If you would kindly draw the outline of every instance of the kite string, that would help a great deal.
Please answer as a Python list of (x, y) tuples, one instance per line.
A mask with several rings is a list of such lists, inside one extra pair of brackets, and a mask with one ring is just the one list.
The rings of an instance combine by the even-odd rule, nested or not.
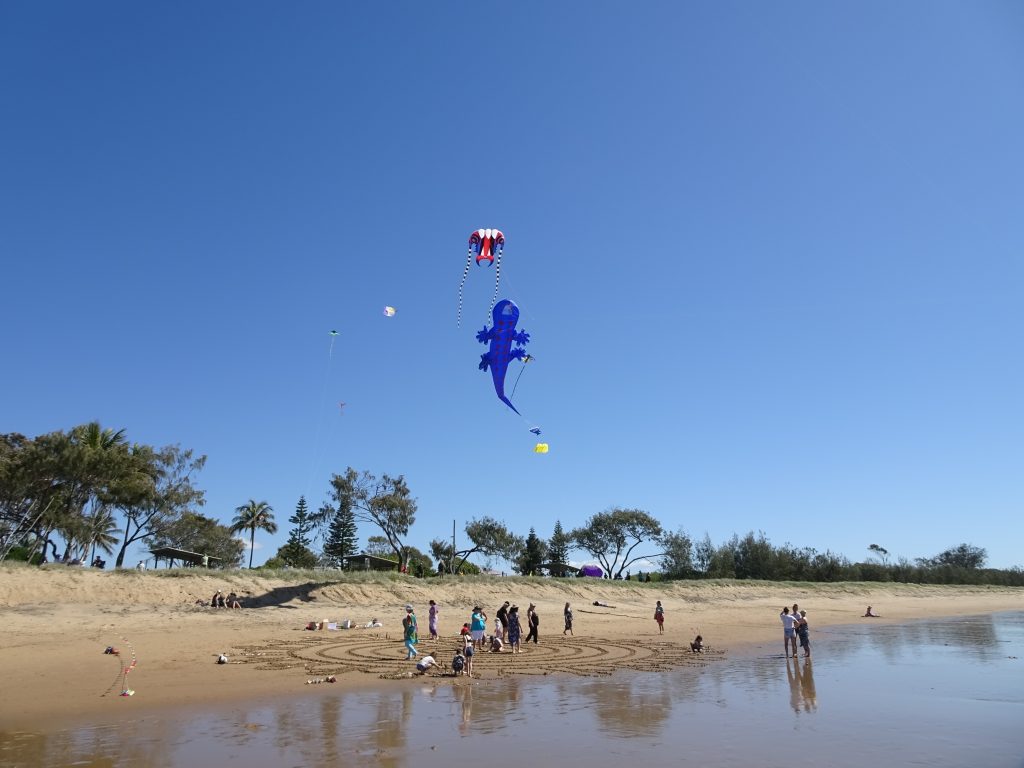
[[(518, 374), (510, 395), (509, 396), (510, 401), (514, 394), (520, 378), (526, 367), (526, 363), (522, 363), (519, 374)], [(519, 412), (519, 416), (522, 421), (530, 427), (531, 431), (539, 426), (533, 421), (529, 419), (521, 412)]]
[(119, 667), (117, 672), (113, 680), (105, 691), (101, 694), (101, 698), (107, 696), (115, 687), (122, 678), (123, 674), (123, 663), (119, 661)]
[(326, 406), (327, 395), (333, 364), (333, 348), (336, 336), (332, 334), (329, 349), (329, 357), (323, 382), (320, 401), (316, 416), (317, 425), (314, 442), (314, 453), (305, 489), (305, 497), (309, 497), (311, 485), (314, 477), (320, 466), (324, 450), (321, 440), (323, 423)]
[(505, 282), (510, 289), (510, 291), (506, 293), (508, 297), (515, 302), (520, 311), (521, 316), (532, 322), (536, 322), (537, 318), (527, 309), (525, 309), (518, 297), (521, 295), (506, 275)]
[(526, 364), (524, 362), (520, 368), (519, 374), (517, 376), (509, 398), (510, 400), (515, 394), (516, 388), (522, 375), (526, 368)]

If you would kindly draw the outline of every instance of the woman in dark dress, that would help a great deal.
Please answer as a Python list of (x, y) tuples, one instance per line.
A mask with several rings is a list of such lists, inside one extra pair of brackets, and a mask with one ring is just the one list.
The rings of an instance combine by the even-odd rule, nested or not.
[(507, 640), (511, 648), (513, 653), (520, 653), (520, 647), (521, 627), (518, 612), (518, 606), (514, 605), (508, 610), (507, 621)]

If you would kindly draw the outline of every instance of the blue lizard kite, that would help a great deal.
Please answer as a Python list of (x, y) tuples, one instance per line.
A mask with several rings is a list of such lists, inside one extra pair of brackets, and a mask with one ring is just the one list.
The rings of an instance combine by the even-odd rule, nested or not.
[(529, 334), (524, 331), (516, 332), (515, 327), (520, 314), (517, 305), (510, 300), (505, 299), (498, 302), (492, 310), (493, 327), (489, 330), (485, 324), (483, 331), (477, 332), (477, 340), (482, 343), (490, 343), (489, 351), (481, 356), (480, 370), (485, 371), (490, 367), (494, 387), (498, 398), (516, 413), (520, 414), (504, 393), (504, 382), (509, 363), (513, 359), (522, 360), (527, 351), (521, 346), (512, 349), (513, 343), (523, 345), (529, 343)]

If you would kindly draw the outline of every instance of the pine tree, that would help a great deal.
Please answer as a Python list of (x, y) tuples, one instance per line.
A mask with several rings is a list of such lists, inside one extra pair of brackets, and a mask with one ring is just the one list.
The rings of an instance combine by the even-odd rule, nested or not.
[(300, 544), (289, 542), (279, 549), (275, 557), (267, 561), (267, 566), (278, 567), (284, 565), (296, 568), (312, 568), (316, 567), (318, 559), (315, 553)]
[(357, 527), (353, 510), (350, 505), (343, 505), (334, 512), (323, 549), (324, 559), (334, 567), (342, 567), (344, 558), (358, 554), (358, 544)]
[(549, 571), (552, 576), (564, 576), (570, 547), (570, 542), (569, 538), (563, 531), (560, 521), (556, 521), (553, 533), (548, 543), (548, 561), (550, 564)]
[(522, 575), (538, 575), (547, 553), (547, 544), (536, 535), (535, 530), (531, 527), (523, 549), (515, 564), (516, 571)]
[(300, 496), (295, 513), (289, 518), (289, 522), (294, 526), (289, 533), (288, 544), (300, 546), (308, 549), (311, 543), (311, 539), (309, 535), (313, 526), (308, 513), (307, 503), (304, 496)]

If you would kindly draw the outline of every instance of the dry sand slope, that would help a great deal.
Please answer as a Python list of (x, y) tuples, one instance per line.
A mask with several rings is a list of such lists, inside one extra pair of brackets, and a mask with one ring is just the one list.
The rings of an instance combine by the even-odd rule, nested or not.
[[(338, 575), (299, 573), (272, 579), (245, 572), (113, 572), (58, 566), (39, 568), (0, 566), (0, 668), (5, 690), (19, 693), (0, 697), (0, 727), (27, 722), (40, 729), (40, 715), (104, 717), (118, 711), (121, 663), (134, 650), (139, 663), (128, 676), (133, 712), (155, 706), (200, 703), (300, 691), (308, 679), (337, 674), (343, 688), (407, 677), (413, 665), (404, 659), (400, 622), (406, 602), (416, 606), (421, 630), (420, 648), (447, 664), (455, 650), (459, 628), (477, 603), (490, 615), (507, 599), (519, 605), (524, 626), (527, 604), (536, 602), (541, 620), (539, 645), (530, 644), (521, 655), (478, 653), (475, 670), (484, 681), (504, 676), (553, 674), (600, 675), (622, 668), (653, 670), (711, 663), (756, 644), (782, 645), (778, 610), (796, 601), (808, 610), (813, 629), (853, 622), (879, 622), (1024, 609), (1024, 589), (901, 585), (718, 582), (650, 583), (481, 577), (419, 580), (397, 575), (352, 576), (337, 582)], [(380, 618), (382, 629), (305, 632), (307, 622), (350, 620), (363, 623)], [(237, 612), (203, 606), (217, 589), (242, 594), (247, 607)], [(441, 607), (441, 638), (436, 645), (427, 638), (427, 600), (433, 598)], [(573, 603), (576, 636), (562, 636), (562, 609), (566, 601)], [(652, 614), (656, 599), (666, 606), (666, 633), (659, 636)], [(699, 631), (711, 650), (701, 657), (690, 654), (688, 643)], [(860, 618), (869, 603), (882, 619)], [(119, 646), (122, 657), (104, 656), (107, 645)], [(219, 653), (228, 653), (231, 664), (218, 666), (215, 662)], [(815, 653), (827, 653), (827, 646), (818, 644)], [(615, 607), (593, 606), (595, 600)]]

